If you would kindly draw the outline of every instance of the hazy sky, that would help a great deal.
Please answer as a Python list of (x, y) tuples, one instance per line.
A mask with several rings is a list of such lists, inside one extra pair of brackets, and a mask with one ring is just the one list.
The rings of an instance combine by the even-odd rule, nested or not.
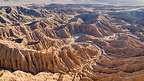
[(125, 4), (138, 5), (139, 4), (144, 5), (144, 0), (0, 0), (0, 5), (18, 5), (28, 3), (58, 3), (62, 4), (71, 3), (90, 3), (88, 4), (96, 3), (100, 3), (98, 2), (102, 3), (117, 4)]

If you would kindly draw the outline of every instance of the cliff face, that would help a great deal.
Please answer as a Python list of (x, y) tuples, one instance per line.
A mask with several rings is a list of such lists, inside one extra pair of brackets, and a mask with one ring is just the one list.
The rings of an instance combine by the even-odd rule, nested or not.
[[(142, 39), (143, 37), (143, 29), (138, 26), (143, 27), (142, 24), (137, 23), (137, 25), (131, 24), (130, 28), (128, 21), (124, 21), (118, 13), (119, 12), (105, 12), (100, 14), (95, 12), (89, 12), (81, 10), (81, 12), (76, 9), (68, 9), (67, 11), (56, 8), (57, 10), (46, 9), (48, 7), (37, 7), (29, 6), (23, 7), (17, 6), (7, 7), (9, 6), (0, 7), (0, 68), (1, 66), (0, 74), (0, 80), (11, 81), (47, 81), (144, 81), (144, 71), (144, 44)], [(135, 27), (138, 30), (133, 31)]]
[(1, 50), (0, 48), (1, 53), (0, 66), (9, 69), (18, 70), (22, 70), (28, 72), (32, 72), (34, 73), (46, 71), (55, 72), (72, 72), (76, 70), (76, 71), (80, 69), (85, 63), (89, 62), (89, 60), (93, 61), (98, 59), (100, 55), (101, 54), (99, 49), (97, 47), (87, 44), (75, 44), (64, 46), (60, 48), (58, 48), (51, 46), (49, 49), (41, 51), (34, 50), (25, 48), (24, 46), (23, 48), (21, 44), (20, 44), (8, 42), (9, 41), (2, 42), (4, 40), (1, 40), (1, 44), (0, 43)]

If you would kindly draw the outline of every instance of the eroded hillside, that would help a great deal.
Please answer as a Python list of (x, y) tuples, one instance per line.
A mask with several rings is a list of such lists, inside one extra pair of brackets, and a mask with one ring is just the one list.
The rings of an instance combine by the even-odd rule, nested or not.
[[(144, 45), (143, 41), (144, 37), (144, 26), (142, 22), (144, 13), (143, 9), (128, 11), (129, 7), (115, 7), (111, 6), (108, 8), (104, 6), (74, 5), (75, 8), (69, 8), (73, 5), (60, 5), (52, 4), (54, 5), (36, 6), (31, 5), (19, 6), (1, 6), (0, 9), (0, 68), (1, 66), (0, 75), (0, 80), (9, 81), (144, 81)], [(80, 9), (79, 6), (83, 6)]]

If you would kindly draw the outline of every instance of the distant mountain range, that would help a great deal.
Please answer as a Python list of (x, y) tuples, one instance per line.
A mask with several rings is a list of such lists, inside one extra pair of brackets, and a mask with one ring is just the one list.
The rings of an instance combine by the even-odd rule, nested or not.
[(119, 5), (144, 5), (144, 1), (142, 0), (2, 0), (2, 3), (1, 1), (0, 5), (16, 5), (20, 4), (35, 3), (49, 3), (47, 4), (52, 3), (57, 3), (64, 4), (71, 3), (76, 4), (74, 3), (78, 4), (76, 3), (85, 4), (100, 3), (110, 4)]
[(130, 5), (144, 5), (144, 0), (95, 0), (99, 2), (104, 2), (108, 3), (113, 4), (125, 5), (129, 4)]

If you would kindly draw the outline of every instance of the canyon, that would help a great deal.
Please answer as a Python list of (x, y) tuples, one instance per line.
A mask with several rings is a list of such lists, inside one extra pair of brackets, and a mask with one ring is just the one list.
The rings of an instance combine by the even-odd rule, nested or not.
[(58, 4), (40, 5), (28, 4), (30, 5), (16, 6), (0, 6), (0, 81), (144, 81), (144, 26), (143, 22), (144, 18), (144, 10), (143, 6), (118, 6), (98, 4)]

